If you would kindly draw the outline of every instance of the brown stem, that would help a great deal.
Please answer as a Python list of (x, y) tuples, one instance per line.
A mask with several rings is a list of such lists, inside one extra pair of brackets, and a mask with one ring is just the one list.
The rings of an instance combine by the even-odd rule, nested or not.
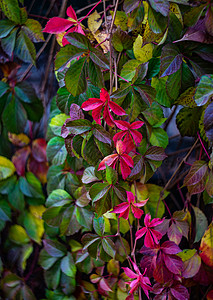
[(176, 175), (179, 170), (184, 162), (185, 162), (194, 149), (196, 145), (199, 140), (199, 138), (197, 138), (197, 139), (189, 151), (186, 155), (182, 160), (180, 164), (179, 164), (177, 168), (167, 183), (161, 192), (160, 195), (157, 205), (155, 216), (156, 218), (157, 216), (157, 215), (159, 207), (160, 201), (162, 200), (165, 189), (166, 190), (170, 183)]

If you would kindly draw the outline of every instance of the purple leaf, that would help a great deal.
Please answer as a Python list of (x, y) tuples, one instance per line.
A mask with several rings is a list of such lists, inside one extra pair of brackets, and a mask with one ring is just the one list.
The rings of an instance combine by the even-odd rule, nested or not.
[(182, 55), (176, 47), (176, 46), (169, 44), (165, 46), (164, 46), (162, 51), (161, 58), (161, 67), (160, 65), (161, 73), (161, 77), (167, 76), (172, 74), (179, 70), (182, 64)]

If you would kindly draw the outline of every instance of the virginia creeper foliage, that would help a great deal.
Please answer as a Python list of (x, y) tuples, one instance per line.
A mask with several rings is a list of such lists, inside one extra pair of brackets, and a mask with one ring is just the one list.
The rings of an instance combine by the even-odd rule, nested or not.
[[(213, 183), (212, 162), (213, 125), (213, 51), (213, 6), (211, 1), (167, 0), (129, 0), (109, 2), (103, 0), (80, 9), (64, 1), (54, 1), (44, 15), (40, 16), (31, 12), (34, 4), (24, 7), (24, 1), (12, 0), (0, 0), (1, 17), (0, 26), (0, 136), (0, 222), (1, 244), (0, 260), (1, 286), (0, 298), (5, 299), (43, 299), (52, 300), (114, 299), (123, 300), (146, 299), (163, 300), (212, 299), (213, 235), (212, 212)], [(34, 76), (39, 70), (40, 63), (39, 58), (44, 50), (47, 58), (45, 73), (38, 87), (34, 86)], [(49, 53), (46, 47), (52, 39)]]

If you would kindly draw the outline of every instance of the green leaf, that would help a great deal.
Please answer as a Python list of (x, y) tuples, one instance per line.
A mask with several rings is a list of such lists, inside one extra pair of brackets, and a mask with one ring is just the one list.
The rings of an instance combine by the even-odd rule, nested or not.
[(196, 226), (196, 233), (194, 243), (199, 242), (203, 236), (205, 232), (208, 227), (208, 222), (206, 217), (204, 213), (197, 207), (193, 206), (194, 214), (195, 212)]
[(171, 107), (172, 101), (168, 95), (166, 89), (166, 85), (167, 77), (160, 78), (154, 77), (152, 79), (151, 86), (157, 91), (155, 100), (160, 104), (166, 107)]
[(165, 149), (167, 146), (169, 142), (167, 133), (161, 128), (153, 128), (151, 134), (150, 139), (150, 143), (154, 146), (156, 146), (161, 147)]
[(77, 271), (76, 268), (73, 258), (71, 254), (72, 253), (68, 253), (61, 261), (61, 271), (65, 274), (70, 277), (75, 277), (76, 271)]
[(101, 158), (102, 158), (102, 156), (94, 140), (94, 138), (92, 135), (87, 142), (82, 144), (82, 157), (91, 165), (96, 166)]
[(54, 137), (48, 142), (46, 150), (47, 157), (48, 161), (49, 161), (53, 162), (51, 163), (58, 166), (64, 163), (67, 156), (67, 151), (65, 147), (64, 140), (63, 138), (59, 137)]
[(118, 175), (116, 171), (117, 170), (115, 170), (107, 165), (106, 166), (106, 178), (107, 182), (111, 185), (111, 184), (115, 185), (118, 180)]
[(13, 22), (9, 20), (0, 20), (0, 38), (4, 38), (4, 37), (8, 36), (8, 35), (12, 30), (15, 26), (14, 22)]
[[(27, 119), (27, 115), (25, 110), (21, 103), (20, 104), (19, 100), (13, 97), (10, 101), (9, 103), (4, 110), (2, 117), (3, 123), (9, 132), (16, 133), (18, 133), (23, 132), (26, 125)], [(8, 98), (11, 97), (10, 94)]]
[(1, 0), (0, 3), (0, 7), (5, 16), (10, 20), (16, 23), (16, 24), (20, 24), (21, 20), (20, 14), (20, 10), (19, 5), (17, 0)]
[(15, 166), (14, 165), (10, 160), (3, 156), (0, 156), (0, 180), (6, 179), (7, 178), (13, 175), (16, 170)]
[(160, 12), (162, 15), (166, 17), (168, 15), (169, 11), (169, 1), (165, 0), (149, 0), (149, 3), (156, 12)]
[(8, 91), (9, 87), (8, 83), (4, 82), (5, 81), (0, 81), (0, 97), (1, 97)]
[(89, 60), (88, 71), (88, 75), (93, 85), (98, 87), (103, 89), (104, 85), (103, 75), (99, 66), (95, 64), (92, 60)]
[(14, 28), (11, 32), (7, 37), (1, 39), (1, 46), (5, 53), (10, 57), (12, 56), (15, 46), (16, 41), (16, 37), (18, 30), (17, 28)]
[(141, 102), (141, 96), (139, 92), (137, 92), (134, 88), (133, 92), (133, 96), (132, 103), (130, 107), (131, 107), (131, 110), (129, 114), (130, 116), (130, 122), (134, 121), (138, 116), (141, 112), (145, 110), (147, 106), (146, 105), (142, 100)]
[(146, 62), (148, 63), (141, 64), (136, 68), (136, 72), (135, 75), (132, 80), (132, 83), (134, 83), (134, 85), (140, 85), (141, 83), (144, 79), (147, 73), (148, 69), (148, 64), (150, 63)]
[(10, 228), (8, 238), (13, 242), (19, 245), (22, 245), (28, 243), (30, 240), (25, 230), (22, 226), (18, 225), (12, 225)]
[(64, 211), (60, 226), (60, 231), (61, 235), (65, 235), (68, 236), (72, 235), (76, 233), (81, 229), (81, 225), (78, 222), (76, 218), (76, 206), (71, 205)]
[(46, 201), (46, 206), (49, 207), (55, 205), (53, 206), (57, 206), (57, 203), (61, 203), (61, 201), (65, 200), (69, 200), (67, 201), (71, 202), (72, 198), (67, 192), (61, 189), (57, 189), (53, 191), (52, 191), (48, 197)]
[(90, 53), (89, 54), (90, 59), (97, 65), (102, 68), (107, 69), (109, 69), (109, 63), (105, 55), (99, 50), (95, 48), (92, 48)]
[(33, 63), (35, 65), (36, 56), (36, 52), (34, 44), (32, 42), (26, 34), (22, 31), (20, 31), (17, 39), (14, 51), (18, 58), (25, 62)]
[(14, 185), (12, 190), (8, 195), (8, 199), (10, 204), (15, 208), (20, 211), (22, 211), (24, 208), (25, 204), (24, 200), (24, 196), (21, 190), (20, 185), (20, 181), (17, 181)]
[(176, 46), (172, 44), (167, 44), (167, 45), (163, 47), (161, 57), (161, 67), (160, 65), (161, 73), (161, 77), (162, 77), (173, 74), (179, 70), (182, 64), (182, 54), (181, 54)]
[(155, 34), (162, 33), (166, 30), (167, 25), (168, 21), (168, 18), (163, 16), (162, 15), (161, 13), (157, 12), (150, 6), (149, 5), (148, 14), (148, 21), (150, 28)]
[[(121, 77), (122, 77), (127, 80), (130, 81), (132, 80), (136, 73), (136, 69), (140, 64), (141, 66), (141, 62), (137, 60), (134, 59), (133, 61), (133, 59), (128, 61), (123, 65), (121, 72)], [(129, 89), (127, 90), (129, 90), (132, 88), (129, 86), (128, 85)], [(116, 94), (119, 92), (117, 91), (114, 93)]]
[(87, 184), (92, 182), (100, 180), (96, 177), (95, 172), (95, 167), (91, 167), (93, 166), (89, 167), (85, 169), (81, 180), (82, 180), (82, 183)]
[(87, 37), (77, 32), (71, 32), (73, 33), (68, 33), (66, 36), (66, 38), (70, 44), (78, 48), (82, 49), (87, 50), (90, 44), (90, 42)]
[(155, 102), (154, 102), (150, 108), (146, 109), (143, 113), (143, 115), (150, 125), (156, 128), (157, 127), (159, 127), (165, 122), (166, 118), (164, 118), (163, 110), (162, 109), (160, 105)]
[(66, 46), (61, 48), (59, 52), (57, 54), (55, 60), (55, 70), (59, 70), (61, 68), (65, 67), (68, 63), (82, 55), (84, 52), (84, 50), (82, 49), (80, 49), (72, 45), (66, 45)]
[(102, 241), (102, 245), (104, 250), (107, 254), (113, 258), (115, 257), (116, 251), (115, 246), (111, 239), (107, 237), (105, 238), (103, 238)]
[(168, 77), (166, 84), (166, 87), (167, 93), (172, 100), (171, 103), (173, 103), (173, 99), (174, 100), (178, 98), (181, 87), (182, 75), (182, 68), (181, 68), (176, 72), (174, 73), (169, 76)]
[(76, 210), (76, 218), (79, 224), (89, 230), (93, 229), (92, 228), (92, 222), (93, 216), (93, 212), (92, 212), (86, 208), (81, 207), (77, 207)]
[(45, 41), (42, 31), (42, 29), (41, 25), (37, 20), (31, 19), (27, 19), (27, 20), (22, 28), (23, 32), (24, 30), (25, 32), (30, 39), (32, 41), (36, 43), (37, 42), (41, 42)]
[(44, 248), (50, 256), (59, 258), (64, 256), (66, 252), (66, 247), (62, 244), (59, 242), (55, 240), (45, 239), (44, 241), (43, 239)]
[(202, 109), (198, 107), (191, 108), (187, 107), (183, 107), (179, 112), (176, 117), (176, 123), (182, 137), (183, 136), (193, 136), (193, 137), (197, 136), (197, 132), (199, 131), (199, 121), (201, 117), (202, 111)]
[(54, 134), (58, 136), (61, 136), (61, 128), (65, 122), (68, 117), (67, 115), (63, 114), (59, 114), (52, 118), (49, 124), (49, 126)]
[(74, 96), (80, 95), (81, 93), (85, 92), (87, 85), (86, 77), (87, 73), (87, 57), (81, 57), (80, 59), (75, 62), (71, 65), (66, 73), (65, 78), (65, 82), (67, 90)]
[[(28, 16), (27, 11), (25, 7), (21, 7), (23, 8), (20, 8), (20, 12), (21, 24), (25, 24), (28, 18)], [(22, 1), (23, 0), (19, 1), (22, 2)], [(24, 5), (23, 2), (22, 5)]]
[(159, 205), (157, 217), (161, 219), (165, 211), (165, 206), (162, 200), (163, 199), (164, 199), (168, 196), (169, 192), (165, 190), (162, 198), (161, 196), (161, 192), (163, 188), (159, 186), (152, 184), (147, 184), (145, 185), (148, 191), (147, 199), (148, 197), (149, 199), (145, 206), (144, 207), (145, 213), (150, 213), (153, 219), (155, 216), (156, 211), (158, 203), (158, 202), (160, 198), (161, 197), (161, 200)]
[(21, 176), (19, 180), (20, 184), (20, 188), (23, 194), (27, 196), (27, 197), (36, 198), (44, 200), (44, 196), (41, 183), (33, 173), (29, 172), (28, 171), (25, 175), (26, 178), (22, 177)]
[[(122, 31), (119, 27), (113, 34), (112, 38), (112, 42), (113, 46), (114, 47), (116, 51), (121, 52), (124, 50), (130, 50), (132, 48), (133, 42), (132, 38), (124, 31)], [(116, 15), (117, 17), (117, 14)]]
[(44, 272), (45, 283), (46, 283), (48, 289), (52, 289), (54, 290), (58, 287), (60, 279), (61, 272), (60, 265), (61, 262), (59, 261), (57, 261), (51, 268)]
[(78, 119), (80, 120), (76, 120), (70, 121), (66, 123), (66, 127), (70, 134), (77, 135), (84, 133), (90, 130), (91, 130), (92, 126), (91, 122), (85, 119)]
[(143, 2), (137, 1), (137, 6), (130, 14), (130, 15), (128, 19), (128, 26), (130, 30), (134, 30), (135, 29), (143, 22), (144, 16), (144, 7), (142, 3)]
[(42, 267), (45, 271), (46, 270), (50, 269), (53, 265), (58, 259), (57, 257), (53, 257), (49, 255), (45, 249), (43, 248), (40, 253), (39, 258), (39, 263)]
[(11, 209), (9, 205), (6, 200), (0, 200), (0, 220), (7, 222), (5, 221), (11, 221)]
[(190, 10), (185, 13), (184, 14), (184, 24), (187, 26), (191, 27), (197, 23), (197, 22), (200, 18), (202, 14), (204, 9), (206, 6), (206, 4), (201, 4), (203, 5), (194, 6), (196, 7), (191, 7)]
[(213, 75), (206, 75), (202, 76), (197, 87), (194, 98), (198, 106), (201, 106), (207, 103), (210, 98), (213, 94)]
[(94, 217), (93, 222), (93, 226), (95, 231), (99, 236), (103, 236), (105, 228), (104, 218), (102, 217), (96, 217), (98, 216)]
[(99, 200), (105, 196), (108, 192), (110, 187), (108, 183), (95, 183), (90, 189), (89, 193), (91, 198), (92, 198), (93, 202), (95, 202)]

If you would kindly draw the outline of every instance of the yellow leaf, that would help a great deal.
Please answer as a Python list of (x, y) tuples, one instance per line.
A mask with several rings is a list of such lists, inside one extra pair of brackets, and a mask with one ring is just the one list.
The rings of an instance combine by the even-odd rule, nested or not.
[(43, 212), (47, 209), (42, 205), (37, 205), (39, 206), (29, 206), (29, 210), (31, 215), (32, 221), (33, 222), (34, 222), (36, 228), (36, 232), (35, 235), (34, 240), (40, 244), (41, 242), (41, 237), (43, 236), (44, 232), (44, 221), (42, 220), (42, 216)]
[(179, 8), (178, 4), (174, 3), (170, 3), (170, 11), (174, 13), (181, 23), (183, 26), (183, 20), (181, 12)]
[[(122, 29), (120, 30), (126, 31), (128, 27), (127, 26), (128, 18), (125, 12), (121, 11), (117, 11), (116, 14), (115, 20), (114, 24), (118, 27), (118, 26)], [(110, 13), (113, 19), (114, 12), (112, 11), (110, 11)]]
[(205, 232), (201, 240), (200, 249), (200, 254), (201, 258), (207, 266), (213, 267), (213, 221), (209, 226), (207, 230)]
[(16, 134), (8, 132), (8, 138), (10, 141), (12, 143), (17, 146), (22, 147), (23, 147), (29, 144), (30, 140), (28, 136), (22, 133), (18, 134)]
[(42, 215), (46, 209), (43, 205), (33, 206), (32, 204), (29, 208), (30, 211), (32, 215), (33, 215), (37, 218), (42, 219)]
[(133, 45), (133, 49), (134, 53), (136, 59), (141, 61), (141, 63), (144, 63), (148, 61), (152, 58), (153, 49), (154, 47), (151, 43), (144, 45), (146, 46), (142, 46), (143, 44), (143, 39), (141, 35), (138, 35), (138, 36), (135, 41)]
[(96, 10), (89, 16), (88, 21), (88, 27), (92, 33), (95, 33), (100, 27), (102, 23), (102, 20), (100, 15)]
[(147, 2), (145, 1), (143, 1), (144, 11), (144, 18), (142, 24), (146, 24), (148, 20), (148, 10), (149, 6)]
[[(143, 43), (148, 43), (152, 42), (159, 43), (163, 40), (166, 32), (167, 33), (168, 32), (167, 29), (165, 33), (160, 33), (158, 34), (154, 33), (150, 28), (148, 21), (146, 24), (145, 30), (143, 34)], [(167, 34), (166, 35), (167, 37)]]
[(0, 180), (6, 179), (7, 178), (13, 175), (16, 170), (15, 166), (14, 165), (10, 160), (3, 156), (0, 156)]
[(56, 34), (56, 39), (58, 43), (62, 48), (63, 46), (62, 41), (64, 36), (66, 33), (67, 32), (62, 32), (58, 34)]
[(9, 232), (9, 239), (13, 242), (20, 245), (28, 243), (30, 240), (25, 230), (22, 226), (16, 224), (16, 225), (11, 226)]

